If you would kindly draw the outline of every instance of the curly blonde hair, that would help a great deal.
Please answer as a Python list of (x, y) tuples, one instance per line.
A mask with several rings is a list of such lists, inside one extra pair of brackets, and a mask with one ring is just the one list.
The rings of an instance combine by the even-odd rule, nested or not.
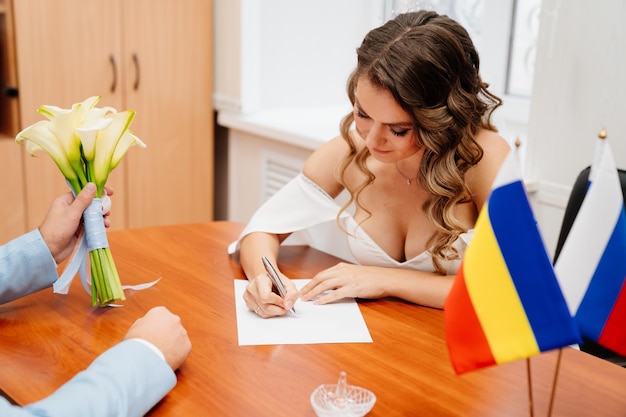
[[(479, 57), (467, 31), (452, 18), (429, 11), (418, 11), (400, 15), (368, 33), (357, 50), (358, 64), (346, 83), (349, 100), (354, 106), (356, 85), (359, 78), (366, 77), (373, 84), (389, 91), (401, 107), (412, 116), (418, 144), (425, 149), (418, 175), (419, 182), (431, 195), (422, 208), (436, 229), (428, 242), (435, 271), (441, 274), (448, 273), (442, 265), (443, 260), (458, 259), (459, 255), (452, 245), (465, 230), (453, 213), (458, 204), (472, 201), (465, 179), (466, 172), (481, 160), (484, 152), (474, 138), (479, 129), (496, 130), (491, 121), (492, 112), (503, 103), (501, 99), (488, 91), (488, 86), (479, 76)], [(370, 154), (367, 147), (358, 147), (351, 133), (354, 117), (350, 112), (341, 122), (341, 134), (351, 148), (339, 167), (339, 180), (350, 193), (350, 198), (342, 208), (340, 214), (353, 203), (368, 212), (359, 202), (360, 192), (374, 181), (374, 175), (365, 164)], [(344, 178), (346, 170), (353, 162), (367, 177), (354, 189), (349, 188)]]

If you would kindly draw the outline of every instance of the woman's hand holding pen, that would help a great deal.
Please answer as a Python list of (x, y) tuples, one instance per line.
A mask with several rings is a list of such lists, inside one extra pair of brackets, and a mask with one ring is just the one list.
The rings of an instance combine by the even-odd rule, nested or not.
[(292, 309), (298, 297), (298, 291), (293, 282), (281, 273), (277, 271), (286, 290), (286, 295), (285, 299), (273, 291), (273, 284), (267, 273), (261, 273), (249, 282), (244, 293), (243, 297), (249, 310), (254, 312), (261, 317), (266, 318), (285, 315)]

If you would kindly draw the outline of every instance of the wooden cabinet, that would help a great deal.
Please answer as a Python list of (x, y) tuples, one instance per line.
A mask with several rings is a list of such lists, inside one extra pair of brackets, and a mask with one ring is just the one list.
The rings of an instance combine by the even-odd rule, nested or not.
[(15, 59), (13, 36), (13, 24), (11, 8), (11, 2), (7, 0), (0, 0), (0, 89), (0, 148), (0, 244), (24, 232), (26, 226), (24, 188), (22, 155), (24, 150), (16, 145), (14, 139), (15, 135), (18, 131), (18, 101), (14, 95), (17, 79), (14, 63)]
[(15, 59), (13, 32), (13, 23), (11, 5), (10, 0), (0, 0), (0, 87), (3, 91), (0, 91), (0, 139), (4, 139), (9, 138), (16, 133), (18, 124), (17, 99), (16, 95), (17, 79), (14, 63)]
[(25, 231), (26, 225), (24, 193), (24, 181), (22, 175), (22, 156), (23, 150), (17, 146), (12, 137), (0, 137), (0, 174), (1, 178), (0, 183), (0, 245), (17, 236)]
[[(103, 97), (97, 106), (112, 106), (119, 110), (134, 109), (137, 114), (131, 130), (147, 144), (147, 148), (133, 147), (109, 179), (109, 184), (115, 188), (112, 217), (115, 229), (178, 223), (208, 221), (213, 219), (212, 1), (209, 0), (12, 0), (17, 78), (19, 82), (19, 124), (22, 128), (43, 118), (35, 111), (42, 103), (66, 107), (96, 94)], [(41, 222), (53, 198), (67, 190), (63, 177), (47, 155), (32, 158), (23, 151), (23, 171), (12, 175), (23, 175), (26, 225), (29, 230)]]
[(128, 227), (136, 227), (174, 223), (208, 221), (213, 218), (213, 126), (214, 120), (212, 102), (212, 2), (207, 0), (132, 0), (123, 0), (124, 41), (123, 46), (125, 73), (130, 75), (124, 78), (126, 107), (138, 110), (133, 130), (149, 147), (145, 149), (130, 149), (127, 168)]

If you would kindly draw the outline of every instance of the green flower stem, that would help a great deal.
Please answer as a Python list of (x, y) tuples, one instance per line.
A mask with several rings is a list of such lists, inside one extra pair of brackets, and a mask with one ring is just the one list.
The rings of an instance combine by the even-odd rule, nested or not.
[(107, 297), (103, 297), (104, 291), (104, 284), (102, 268), (98, 254), (98, 250), (94, 250), (89, 253), (91, 263), (92, 295), (92, 306), (98, 306), (102, 305), (101, 300)]
[[(92, 306), (105, 306), (117, 300), (124, 300), (125, 298), (118, 273), (109, 248), (94, 249), (90, 254), (92, 281)], [(92, 161), (86, 161), (86, 180), (96, 183), (97, 188), (96, 197), (101, 199), (105, 185), (95, 181), (94, 168)]]
[(106, 181), (99, 181), (96, 177), (95, 173), (95, 169), (93, 161), (86, 161), (86, 174), (87, 174), (86, 178), (87, 182), (92, 182), (97, 186), (96, 197), (101, 198), (103, 194)]
[(96, 306), (100, 303), (98, 302), (99, 298), (100, 288), (102, 288), (101, 279), (101, 269), (99, 266), (99, 262), (96, 251), (89, 251), (91, 277), (92, 289), (92, 306)]
[(90, 252), (91, 269), (92, 279), (92, 306), (98, 306), (103, 307), (117, 300), (124, 300), (125, 298), (117, 270), (114, 263), (112, 255), (109, 248), (100, 248)]
[(124, 293), (119, 276), (117, 269), (114, 262), (113, 257), (109, 248), (102, 249), (103, 253), (106, 258), (106, 264), (109, 269), (108, 279), (111, 290), (112, 296), (115, 300), (124, 300), (125, 298)]
[(82, 184), (81, 184), (79, 180), (66, 178), (70, 185), (75, 195), (77, 195), (82, 189), (84, 185)]
[[(96, 279), (93, 273), (92, 272), (91, 279), (92, 284), (91, 289), (91, 298), (92, 306), (98, 306), (98, 295), (96, 289)], [(90, 262), (92, 259), (91, 253), (90, 252)]]

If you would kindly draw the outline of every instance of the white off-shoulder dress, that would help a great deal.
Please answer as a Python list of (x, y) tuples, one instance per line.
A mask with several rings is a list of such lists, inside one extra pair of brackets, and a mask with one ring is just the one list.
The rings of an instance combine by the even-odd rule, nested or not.
[[(345, 210), (338, 219), (345, 231), (341, 230), (337, 222), (337, 214), (340, 209), (340, 204), (304, 174), (300, 173), (269, 199), (256, 211), (236, 241), (229, 244), (228, 251), (231, 255), (238, 250), (240, 241), (245, 236), (253, 232), (264, 232), (278, 234), (292, 233), (282, 245), (307, 245), (352, 263), (364, 265), (404, 268), (429, 272), (434, 271), (431, 253), (426, 251), (401, 263), (389, 256), (357, 223), (352, 216), (353, 211)], [(473, 231), (472, 229), (459, 237), (454, 246), (462, 258)], [(444, 261), (443, 265), (449, 274), (455, 274), (460, 264), (460, 259)]]

